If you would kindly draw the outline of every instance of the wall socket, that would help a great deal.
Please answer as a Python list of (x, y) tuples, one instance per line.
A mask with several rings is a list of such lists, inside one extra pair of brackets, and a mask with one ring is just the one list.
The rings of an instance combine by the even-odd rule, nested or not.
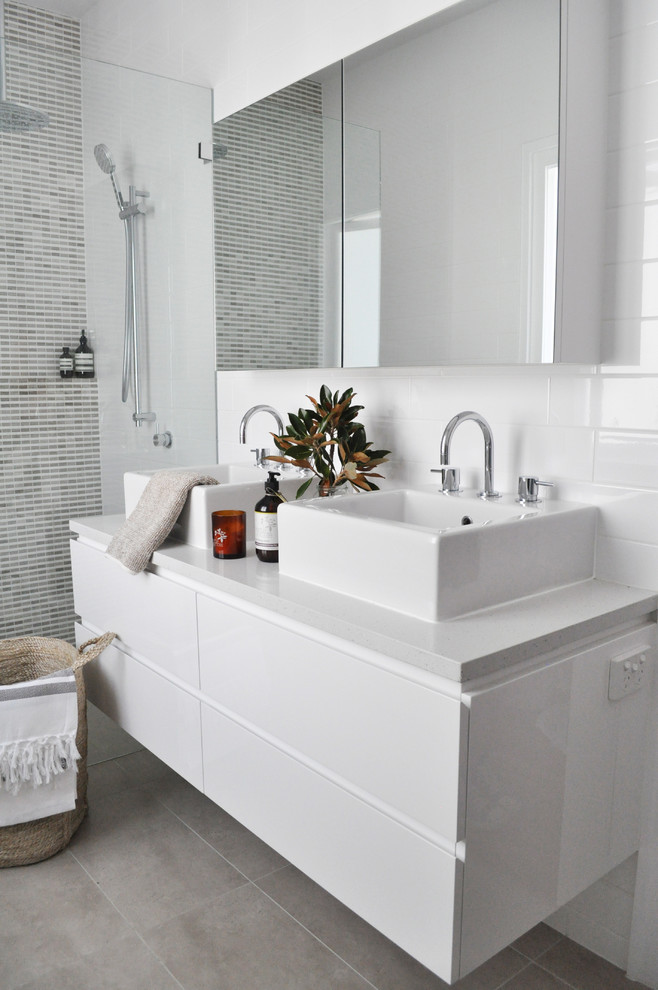
[(609, 700), (614, 701), (619, 700), (641, 689), (646, 678), (648, 666), (648, 649), (643, 651), (621, 656), (610, 660), (608, 696)]

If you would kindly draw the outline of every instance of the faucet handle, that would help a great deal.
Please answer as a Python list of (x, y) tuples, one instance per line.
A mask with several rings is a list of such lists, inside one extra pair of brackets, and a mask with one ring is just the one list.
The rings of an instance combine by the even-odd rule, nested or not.
[(254, 466), (259, 467), (264, 467), (264, 462), (269, 454), (269, 448), (251, 448), (250, 452), (254, 453), (255, 457), (255, 462)]
[(517, 501), (522, 502), (537, 502), (541, 501), (538, 497), (538, 486), (553, 487), (554, 483), (550, 482), (540, 481), (536, 476), (519, 476), (518, 483), (518, 496)]
[(460, 490), (460, 468), (455, 466), (447, 465), (442, 465), (436, 469), (430, 469), (431, 473), (441, 473), (443, 478), (442, 485), (443, 492), (450, 493), (458, 493)]

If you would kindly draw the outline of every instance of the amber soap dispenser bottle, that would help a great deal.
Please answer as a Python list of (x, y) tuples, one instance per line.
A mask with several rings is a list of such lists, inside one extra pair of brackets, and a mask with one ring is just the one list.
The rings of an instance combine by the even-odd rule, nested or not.
[(279, 562), (277, 511), (282, 499), (279, 491), (278, 472), (268, 472), (268, 479), (265, 483), (265, 495), (255, 504), (255, 548), (258, 559), (265, 562)]

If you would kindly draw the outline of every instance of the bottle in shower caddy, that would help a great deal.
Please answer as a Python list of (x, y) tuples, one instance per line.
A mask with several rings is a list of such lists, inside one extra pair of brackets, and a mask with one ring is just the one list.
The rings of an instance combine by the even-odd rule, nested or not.
[(59, 358), (59, 373), (62, 378), (72, 378), (74, 374), (74, 358), (70, 351), (70, 347), (64, 346), (62, 350), (62, 353)]
[(75, 376), (79, 378), (90, 378), (94, 377), (94, 354), (92, 349), (88, 345), (87, 338), (83, 330), (80, 340), (80, 344), (76, 349), (74, 355), (74, 362)]
[(275, 472), (268, 472), (268, 479), (265, 483), (265, 495), (255, 504), (255, 546), (257, 558), (265, 562), (279, 562), (277, 510), (283, 498), (279, 492), (279, 474)]

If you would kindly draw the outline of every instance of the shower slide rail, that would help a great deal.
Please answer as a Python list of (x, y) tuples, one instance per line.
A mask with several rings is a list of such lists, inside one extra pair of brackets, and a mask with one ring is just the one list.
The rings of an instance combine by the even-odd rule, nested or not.
[(140, 347), (137, 262), (137, 236), (135, 226), (136, 218), (144, 212), (136, 197), (147, 198), (150, 194), (131, 185), (129, 189), (129, 201), (124, 205), (119, 214), (125, 225), (126, 247), (125, 331), (124, 340), (122, 386), (122, 401), (126, 402), (129, 395), (131, 366), (134, 404), (133, 420), (138, 427), (145, 422), (155, 422), (156, 413), (143, 411), (141, 403)]
[(155, 422), (157, 418), (155, 412), (143, 411), (141, 403), (140, 344), (139, 301), (138, 296), (137, 235), (135, 223), (137, 217), (145, 213), (138, 199), (148, 198), (150, 194), (146, 191), (137, 189), (133, 184), (129, 188), (129, 200), (125, 202), (114, 174), (116, 167), (113, 157), (105, 144), (97, 144), (94, 149), (95, 159), (102, 171), (110, 176), (116, 201), (119, 208), (119, 217), (125, 224), (126, 255), (125, 318), (121, 401), (126, 402), (130, 391), (131, 369), (134, 404), (133, 420), (136, 426), (141, 427), (144, 422)]

